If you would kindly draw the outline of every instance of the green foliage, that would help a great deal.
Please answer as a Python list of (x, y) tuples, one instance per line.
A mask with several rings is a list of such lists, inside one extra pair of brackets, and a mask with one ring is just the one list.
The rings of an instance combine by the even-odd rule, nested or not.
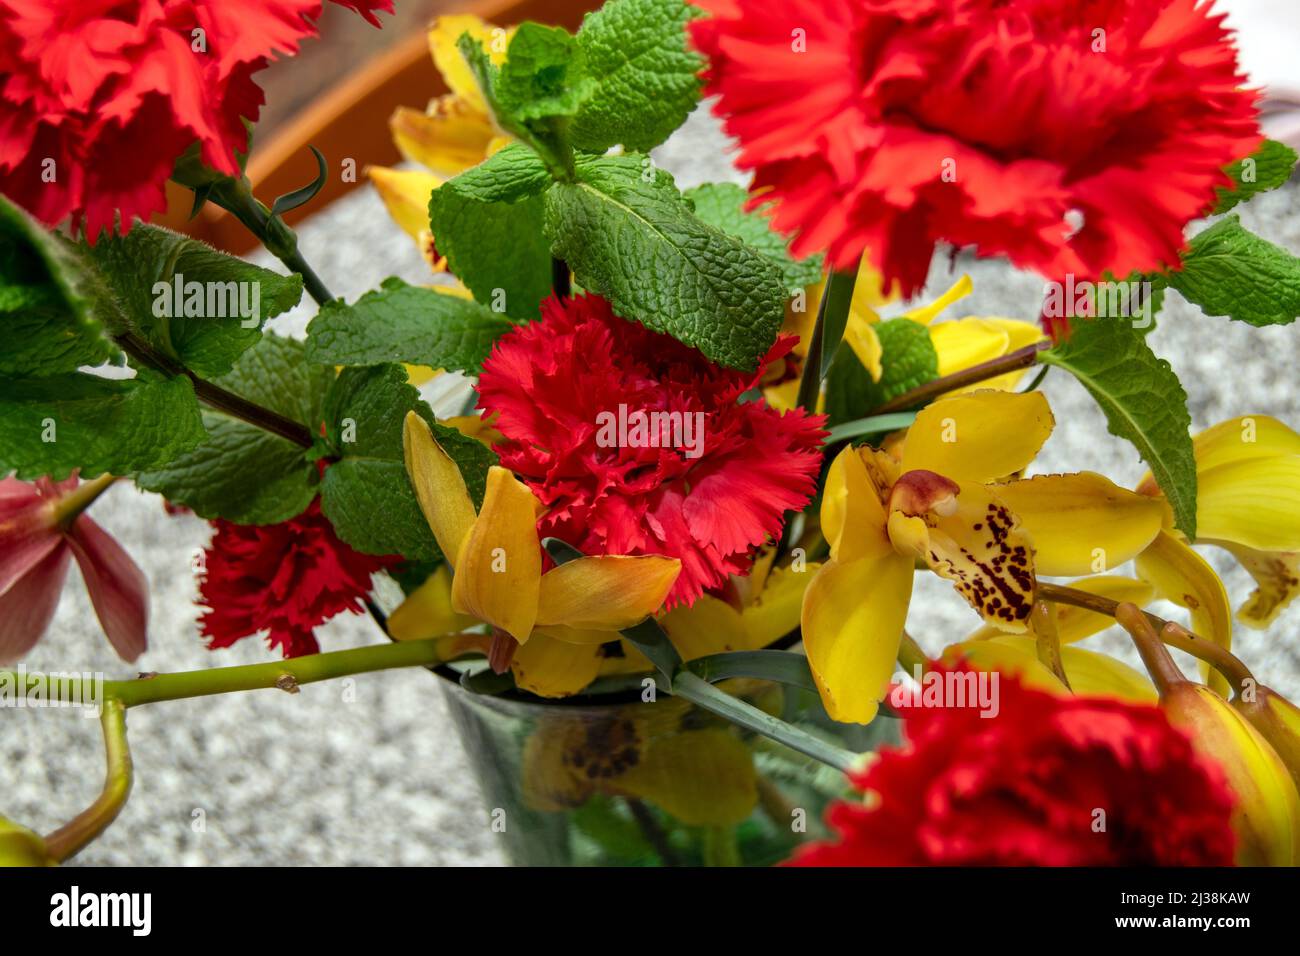
[(1300, 315), (1300, 258), (1246, 230), (1235, 215), (1230, 215), (1193, 237), (1177, 271), (1166, 274), (1162, 280), (1210, 315), (1225, 316), (1257, 326), (1291, 323)]
[(840, 343), (827, 378), (826, 409), (831, 426), (853, 421), (866, 417), (881, 405), (938, 377), (938, 357), (926, 326), (906, 318), (897, 318), (877, 323), (874, 328), (882, 346), (882, 375), (879, 382), (874, 381), (847, 343)]
[(705, 223), (729, 235), (734, 236), (775, 264), (781, 271), (788, 291), (806, 287), (816, 283), (822, 279), (822, 256), (814, 256), (801, 260), (794, 259), (790, 254), (787, 240), (771, 229), (768, 219), (759, 212), (748, 212), (743, 208), (749, 196), (745, 189), (733, 183), (706, 183), (685, 191), (683, 195), (693, 204), (695, 213)]
[(1226, 171), (1236, 185), (1232, 190), (1221, 188), (1217, 190), (1218, 200), (1212, 214), (1225, 213), (1241, 202), (1248, 200), (1257, 193), (1277, 188), (1285, 184), (1292, 174), (1298, 158), (1296, 151), (1278, 141), (1266, 140), (1254, 154), (1229, 166)]

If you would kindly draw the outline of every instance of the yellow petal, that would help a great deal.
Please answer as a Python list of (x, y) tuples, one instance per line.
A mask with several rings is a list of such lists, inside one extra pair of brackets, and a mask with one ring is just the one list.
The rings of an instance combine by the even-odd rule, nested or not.
[(1037, 574), (1055, 576), (1098, 574), (1117, 567), (1140, 553), (1160, 530), (1164, 511), (1161, 501), (1123, 489), (1097, 473), (1084, 472), (1060, 475), (1043, 475), (990, 487), (1018, 517), (1034, 543)]
[(1022, 639), (1027, 642), (1030, 649), (1026, 651), (1024, 644), (1010, 645), (1000, 640), (966, 642), (950, 645), (943, 650), (940, 660), (946, 665), (953, 666), (962, 660), (973, 670), (990, 673), (995, 672), (1016, 677), (1028, 687), (1065, 695), (1066, 689), (1050, 670), (1038, 660), (1032, 638)]
[(882, 501), (892, 478), (892, 465), (878, 453), (868, 448), (856, 448), (849, 446), (841, 451), (828, 470), (820, 513), (823, 534), (829, 544), (832, 557), (844, 562), (865, 558), (881, 557), (890, 552), (891, 546), (886, 531), (887, 515)]
[(1264, 415), (1248, 415), (1224, 421), (1194, 436), (1193, 443), (1198, 472), (1205, 472), (1220, 465), (1263, 458), (1300, 455), (1300, 435), (1276, 418)]
[[(1004, 329), (978, 318), (964, 318), (933, 324), (930, 329), (930, 337), (937, 354), (939, 376), (945, 376), (1002, 356), (1008, 351), (1009, 335)], [(981, 382), (982, 389), (988, 387)]]
[[(1062, 647), (1062, 662), (1072, 692), (1077, 695), (1111, 697), (1139, 703), (1155, 704), (1158, 700), (1158, 694), (1153, 684), (1143, 673), (1108, 655), (1077, 647)], [(1037, 653), (1034, 638), (1016, 635), (1001, 635), (990, 642), (1013, 648), (1029, 658), (1037, 660)], [(1065, 689), (1058, 684), (1059, 692), (1064, 693)]]
[(654, 671), (655, 667), (635, 645), (625, 639), (619, 639), (618, 645), (620, 653), (612, 654), (607, 652), (600, 666), (600, 675), (619, 675), (637, 673), (648, 673)]
[(893, 553), (881, 557), (844, 563), (833, 560), (822, 566), (806, 590), (802, 607), (802, 637), (809, 664), (829, 716), (841, 722), (869, 723), (875, 716), (893, 673), (912, 588), (913, 566), (909, 560)]
[[(1120, 602), (1129, 602), (1143, 608), (1154, 599), (1154, 589), (1147, 582), (1127, 577), (1102, 575), (1069, 582), (1072, 588)], [(1062, 644), (1075, 643), (1111, 627), (1115, 622), (1111, 616), (1064, 604), (1054, 605), (1058, 638)], [(984, 640), (1007, 636), (1001, 630), (986, 625), (972, 634), (967, 640)]]
[(638, 556), (619, 556), (609, 555), (578, 558), (553, 568), (541, 577), (536, 625), (561, 624), (576, 628), (614, 631), (633, 626), (660, 609), (680, 570), (680, 560), (656, 555)]
[(692, 606), (678, 606), (661, 618), (659, 622), (682, 658), (687, 661), (711, 654), (743, 649), (746, 645), (746, 636), (741, 613), (725, 601), (707, 594), (699, 596)]
[[(1227, 650), (1231, 650), (1232, 636), (1232, 616), (1226, 590), (1211, 566), (1179, 537), (1162, 530), (1136, 560), (1137, 574), (1152, 584), (1159, 596), (1191, 611), (1192, 630)], [(1230, 689), (1225, 678), (1202, 663), (1202, 672), (1211, 688), (1224, 697), (1230, 696)]]
[(1285, 552), (1300, 550), (1300, 479), (1300, 454), (1232, 461), (1198, 473), (1197, 510), (1197, 538), (1232, 542), (1255, 550)]
[(877, 313), (880, 308), (898, 299), (897, 283), (892, 284), (890, 290), (885, 288), (882, 274), (872, 266), (869, 256), (862, 256), (855, 280), (854, 291), (850, 306), (852, 312), (858, 313), (872, 321), (878, 321), (879, 317)]
[(787, 301), (782, 326), (782, 333), (795, 335), (799, 339), (791, 351), (801, 358), (806, 356), (808, 346), (814, 327), (825, 282), (821, 280), (805, 288), (803, 297), (793, 296)]
[(403, 438), (405, 466), (422, 511), (444, 555), (449, 561), (455, 559), (475, 520), (475, 509), (458, 466), (434, 439), (430, 427), (415, 411), (407, 413), (404, 423)]
[(959, 481), (992, 481), (1019, 472), (1031, 462), (1052, 431), (1054, 420), (1046, 399), (1040, 391), (1017, 393), (982, 390), (935, 402), (923, 409), (909, 429), (903, 452), (902, 470), (926, 469)]
[(652, 737), (635, 763), (613, 782), (614, 787), (621, 792), (644, 798), (686, 826), (734, 826), (748, 819), (757, 802), (756, 777), (752, 755), (743, 742), (728, 728), (708, 728)]
[(895, 509), (889, 517), (889, 535), (896, 549), (925, 561), (937, 573), (952, 582), (960, 595), (991, 625), (1007, 631), (1024, 631), (1034, 600), (1034, 559), (1029, 537), (1019, 528), (1014, 514), (984, 486), (973, 482), (962, 484), (946, 515), (929, 512), (923, 516), (909, 516)]
[(882, 363), (883, 349), (873, 324), (856, 313), (851, 313), (848, 319), (843, 337), (863, 367), (870, 375), (873, 381), (879, 381), (883, 373)]
[(538, 502), (532, 492), (504, 468), (493, 466), (489, 470), (483, 507), (460, 547), (453, 577), (452, 604), (455, 611), (471, 615), (508, 633), (523, 645), (528, 641), (537, 615), (541, 574), (540, 546), (536, 526)]
[(939, 297), (929, 304), (904, 312), (901, 317), (908, 318), (921, 324), (927, 325), (951, 304), (965, 297), (971, 293), (973, 286), (969, 275), (964, 275)]
[(531, 638), (516, 649), (510, 665), (517, 686), (539, 696), (550, 698), (566, 697), (580, 692), (598, 676), (602, 657), (601, 645), (597, 644), (581, 644), (558, 640), (541, 630), (533, 632)]
[(1224, 544), (1259, 585), (1237, 612), (1237, 619), (1251, 628), (1264, 628), (1270, 625), (1300, 592), (1300, 553), (1262, 552), (1239, 546)]
[(444, 181), (433, 174), (419, 170), (402, 170), (371, 166), (365, 171), (374, 185), (390, 216), (413, 239), (418, 240), (421, 232), (429, 230), (429, 216), (428, 211), (430, 195)]
[(513, 32), (492, 25), (473, 15), (444, 15), (436, 18), (430, 26), (428, 33), (429, 46), (436, 67), (451, 91), (467, 100), (479, 113), (487, 114), (487, 106), (473, 74), (457, 46), (457, 42), (464, 32), (480, 42), (484, 51), (492, 62), (499, 65), (505, 61), (510, 37)]
[(476, 624), (475, 619), (455, 612), (451, 605), (451, 590), (452, 574), (447, 564), (440, 564), (421, 586), (414, 591), (388, 617), (388, 633), (396, 640), (419, 640), (433, 638), (461, 631)]
[(799, 626), (803, 595), (820, 565), (813, 562), (800, 571), (795, 571), (788, 567), (776, 569), (769, 574), (767, 585), (754, 601), (744, 607), (742, 612), (745, 634), (744, 646), (749, 649), (760, 649), (789, 634)]

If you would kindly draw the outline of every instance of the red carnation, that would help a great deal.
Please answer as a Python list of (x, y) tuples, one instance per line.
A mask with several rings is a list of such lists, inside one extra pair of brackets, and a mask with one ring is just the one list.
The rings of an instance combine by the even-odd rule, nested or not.
[(913, 707), (906, 709), (906, 747), (887, 750), (852, 782), (868, 794), (869, 804), (837, 803), (828, 816), (840, 840), (802, 849), (791, 862), (811, 866), (979, 865), (1058, 866), (1137, 865), (1232, 865), (1235, 839), (1229, 820), (1233, 801), (1218, 767), (1197, 756), (1188, 737), (1170, 725), (1161, 709), (1107, 698), (1061, 697), (1027, 688), (1014, 678), (998, 674), (999, 712), (982, 718), (978, 707)]
[(1259, 146), (1254, 92), (1243, 89), (1234, 47), (1220, 17), (1198, 0), (811, 0), (695, 0), (715, 16), (691, 23), (694, 42), (711, 60), (706, 82), (729, 132), (740, 140), (739, 166), (754, 170), (754, 205), (772, 203), (772, 221), (780, 231), (798, 234), (791, 247), (799, 256), (827, 249), (834, 266), (850, 269), (865, 250), (882, 273), (909, 294), (923, 285), (936, 241), (975, 246), (981, 255), (1001, 255), (1050, 277), (1124, 275), (1177, 262), (1186, 222), (1208, 211), (1217, 187), (1231, 184), (1221, 168)]
[[(301, 39), (317, 33), (310, 19), (321, 15), (322, 0), (0, 0), (0, 190), (53, 226), (69, 219), (93, 241), (103, 228), (114, 229), (116, 211), (120, 210), (122, 228), (165, 208), (164, 185), (177, 158), (197, 140), (205, 164), (223, 173), (238, 174), (235, 152), (248, 149), (243, 119), (256, 120), (264, 97), (251, 77), (277, 52), (295, 53)], [(378, 25), (373, 10), (392, 11), (392, 0), (337, 0)]]
[[(780, 530), (785, 511), (802, 509), (813, 493), (821, 456), (822, 418), (797, 410), (781, 415), (761, 401), (737, 401), (793, 343), (793, 337), (779, 339), (754, 373), (724, 369), (672, 338), (616, 316), (603, 298), (590, 295), (543, 302), (542, 320), (524, 325), (500, 338), (479, 379), (480, 407), (499, 416), (497, 427), (506, 440), (495, 446), (503, 464), (521, 476), (549, 510), (539, 522), (539, 532), (561, 538), (590, 554), (660, 554), (681, 559), (682, 570), (667, 605), (693, 601), (704, 589), (722, 585), (730, 574), (747, 572), (750, 551)], [(649, 421), (648, 435), (637, 435), (638, 415)]]
[(320, 651), (313, 631), (316, 626), (344, 611), (362, 613), (364, 599), (371, 589), (371, 575), (388, 566), (392, 559), (361, 554), (339, 539), (321, 511), (318, 497), (301, 515), (280, 524), (261, 526), (237, 525), (219, 518), (213, 522), (215, 533), (206, 552), (198, 603), (207, 609), (201, 620), (202, 633), (209, 638), (210, 649), (230, 646), (239, 639), (266, 630), (270, 647), (279, 647), (286, 658)]

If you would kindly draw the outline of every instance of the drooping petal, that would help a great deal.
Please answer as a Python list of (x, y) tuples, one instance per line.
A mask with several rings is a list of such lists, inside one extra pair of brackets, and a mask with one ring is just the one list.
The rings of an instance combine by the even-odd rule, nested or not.
[(489, 470), (483, 507), (460, 547), (453, 577), (452, 606), (455, 611), (470, 615), (505, 631), (523, 645), (528, 641), (536, 620), (539, 599), (541, 572), (540, 544), (536, 528), (538, 501), (529, 489), (504, 468), (493, 466)]
[(902, 462), (902, 470), (929, 470), (959, 481), (993, 481), (1019, 472), (1031, 462), (1052, 431), (1054, 420), (1046, 398), (1038, 391), (1023, 393), (982, 390), (934, 402), (921, 411), (908, 431)]
[(969, 275), (964, 274), (940, 296), (928, 304), (904, 312), (901, 316), (927, 326), (950, 305), (969, 295), (973, 289), (973, 285)]
[(910, 515), (898, 510), (891, 512), (889, 524), (890, 538), (897, 550), (925, 561), (937, 573), (948, 579), (987, 623), (1007, 631), (1024, 631), (1034, 601), (1035, 571), (1033, 549), (1029, 536), (1020, 528), (1015, 514), (984, 485), (971, 482), (961, 484), (958, 494), (945, 506), (946, 515), (930, 511), (922, 515)]
[(648, 800), (686, 826), (735, 826), (749, 817), (757, 802), (756, 776), (753, 757), (747, 747), (729, 728), (706, 728), (654, 736), (648, 741), (636, 763), (612, 783), (616, 790)]
[(23, 575), (15, 580), (0, 597), (0, 664), (11, 664), (25, 655), (41, 639), (52, 619), (60, 599), (70, 557), (70, 549), (60, 544)]
[[(1135, 702), (1154, 704), (1158, 699), (1158, 693), (1148, 677), (1139, 671), (1111, 656), (1080, 647), (1062, 647), (1062, 663), (1072, 692), (1078, 695), (1114, 697)], [(992, 643), (1000, 644), (1017, 649), (1028, 657), (1037, 659), (1034, 638), (1020, 635), (1002, 635), (993, 639)]]
[(1120, 488), (1104, 476), (1089, 471), (1070, 474), (1043, 475), (990, 487), (1020, 519), (1021, 525), (1034, 542), (1036, 573), (1047, 576), (1098, 574), (1117, 567), (1140, 553), (1160, 530), (1164, 511), (1161, 501)]
[(1300, 454), (1231, 461), (1198, 473), (1197, 508), (1197, 539), (1212, 539), (1232, 542), (1255, 550), (1288, 552), (1300, 550), (1300, 509), (1295, 505), (1300, 499)]
[(531, 638), (517, 648), (510, 665), (517, 686), (542, 697), (555, 698), (570, 696), (582, 690), (598, 676), (602, 657), (600, 644), (580, 644), (555, 639), (544, 631), (534, 631)]
[(883, 373), (882, 363), (883, 348), (873, 322), (865, 319), (859, 313), (851, 312), (846, 324), (843, 338), (865, 370), (869, 373), (873, 381), (879, 381)]
[(820, 565), (813, 562), (798, 572), (789, 567), (775, 569), (768, 577), (766, 585), (760, 592), (757, 598), (743, 608), (742, 615), (745, 633), (745, 647), (749, 649), (761, 649), (794, 631), (799, 625), (803, 595)]
[(1228, 543), (1206, 542), (1220, 544), (1233, 554), (1258, 585), (1247, 600), (1237, 609), (1237, 619), (1248, 626), (1261, 629), (1269, 626), (1300, 592), (1300, 552), (1263, 552)]
[(81, 571), (96, 614), (111, 645), (123, 660), (133, 661), (146, 649), (149, 611), (148, 583), (143, 573), (118, 542), (86, 515), (82, 514), (74, 522), (68, 534), (68, 541)]
[(1193, 445), (1198, 472), (1206, 472), (1221, 465), (1264, 458), (1300, 455), (1300, 435), (1278, 419), (1265, 415), (1247, 415), (1221, 422), (1193, 436)]
[(636, 556), (605, 555), (578, 558), (549, 570), (541, 579), (536, 625), (563, 624), (571, 627), (615, 631), (632, 626), (659, 610), (679, 573), (681, 564), (677, 559), (652, 555)]
[[(1065, 687), (1049, 668), (1038, 660), (1032, 638), (1021, 638), (1022, 643), (1013, 645), (998, 639), (983, 641), (970, 641), (946, 646), (940, 658), (942, 663), (952, 666), (963, 660), (972, 670), (986, 673), (997, 672), (1004, 675), (1017, 677), (1024, 685), (1053, 693), (1067, 694)], [(1015, 635), (1003, 635), (1007, 637), (1019, 637)]]
[(712, 654), (744, 649), (747, 644), (742, 614), (726, 602), (705, 593), (690, 606), (679, 606), (661, 618), (659, 622), (682, 658), (687, 661)]
[(435, 440), (427, 423), (415, 412), (409, 412), (404, 422), (403, 439), (405, 466), (422, 511), (444, 556), (454, 562), (476, 518), (474, 506), (459, 468)]
[(48, 500), (38, 493), (37, 486), (11, 478), (0, 479), (0, 595), (4, 594), (17, 580), (29, 573), (61, 543), (61, 533), (54, 523)]
[(835, 720), (868, 724), (874, 718), (886, 692), (895, 664), (911, 593), (914, 570), (911, 561), (893, 552), (881, 557), (848, 562), (828, 561), (817, 573), (805, 592), (801, 618), (803, 642), (812, 672), (828, 714)]
[(820, 514), (823, 534), (829, 544), (832, 557), (843, 562), (883, 556), (891, 550), (886, 530), (887, 517), (883, 501), (893, 477), (882, 469), (893, 467), (882, 455), (869, 449), (846, 447), (837, 456), (827, 473)]
[[(431, 101), (427, 112), (400, 106), (391, 117), (389, 123), (395, 144), (406, 160), (420, 165), (433, 172), (420, 171), (421, 176), (450, 178), (485, 160), (497, 133), (489, 117), (468, 100), (451, 94)], [(426, 216), (423, 228), (429, 229), (426, 204)]]
[(395, 640), (424, 640), (458, 632), (477, 624), (474, 618), (456, 613), (451, 606), (452, 573), (446, 563), (439, 565), (423, 584), (410, 594), (387, 618), (388, 632)]
[(418, 241), (429, 229), (429, 200), (432, 191), (442, 184), (443, 180), (433, 174), (418, 170), (404, 170), (381, 167), (369, 167), (366, 172), (375, 187), (389, 214), (411, 238)]
[(474, 76), (457, 45), (461, 35), (467, 33), (480, 42), (484, 51), (492, 62), (499, 65), (505, 60), (509, 39), (513, 31), (498, 28), (474, 15), (442, 15), (433, 20), (428, 32), (429, 47), (436, 67), (452, 93), (468, 101), (480, 114), (487, 115), (488, 108)]
[[(1199, 636), (1211, 640), (1227, 651), (1232, 649), (1232, 615), (1226, 591), (1219, 577), (1208, 563), (1178, 536), (1162, 530), (1135, 562), (1138, 574), (1152, 584), (1160, 596), (1190, 611), (1192, 628)], [(1201, 670), (1211, 688), (1224, 697), (1229, 696), (1232, 690), (1223, 676), (1202, 663)]]

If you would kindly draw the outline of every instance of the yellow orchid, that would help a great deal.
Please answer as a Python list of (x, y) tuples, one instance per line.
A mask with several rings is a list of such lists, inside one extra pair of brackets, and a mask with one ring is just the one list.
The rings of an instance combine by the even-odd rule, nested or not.
[(514, 650), (509, 662), (518, 686), (543, 696), (565, 696), (580, 691), (598, 675), (603, 644), (617, 639), (617, 632), (638, 623), (660, 608), (681, 569), (679, 560), (660, 556), (592, 556), (579, 558), (543, 573), (540, 543), (536, 527), (541, 505), (531, 491), (508, 470), (494, 465), (489, 471), (482, 508), (476, 511), (458, 466), (435, 440), (427, 423), (412, 411), (404, 423), (405, 465), (422, 511), (442, 551), (452, 566), (447, 604), (437, 590), (447, 581), (436, 577), (394, 612), (401, 637), (412, 638), (420, 627), (420, 615), (427, 611), (437, 627), (461, 628), (467, 619), (488, 624), (496, 642)]
[[(1045, 335), (1036, 324), (1011, 318), (970, 316), (942, 321), (935, 321), (949, 306), (972, 293), (972, 281), (964, 275), (933, 302), (910, 309), (898, 315), (928, 327), (937, 356), (939, 377), (983, 363), (1044, 339)], [(884, 290), (882, 278), (864, 257), (858, 271), (843, 339), (875, 382), (882, 377), (883, 351), (875, 327), (883, 319), (879, 311), (897, 301), (897, 293)], [(783, 331), (800, 336), (794, 354), (804, 356), (825, 283), (807, 288), (805, 297), (788, 304)], [(784, 410), (793, 406), (797, 396), (798, 382), (787, 382), (764, 390), (770, 405)], [(980, 389), (1012, 389), (1026, 373), (1020, 369), (949, 393), (953, 394)]]
[(434, 63), (451, 93), (431, 100), (424, 112), (400, 106), (389, 121), (395, 144), (405, 159), (426, 168), (414, 171), (372, 166), (366, 170), (391, 216), (415, 241), (435, 272), (445, 270), (445, 259), (439, 255), (429, 228), (428, 211), (430, 193), (447, 179), (483, 161), (510, 142), (496, 127), (483, 95), (457, 47), (457, 39), (465, 32), (478, 39), (494, 64), (503, 63), (513, 29), (500, 28), (471, 15), (439, 16), (428, 29), (428, 40)]
[(898, 456), (868, 447), (845, 448), (829, 468), (821, 509), (821, 528), (831, 552), (804, 594), (801, 629), (810, 666), (829, 714), (837, 720), (867, 723), (874, 717), (894, 668), (918, 560), (949, 580), (987, 622), (1002, 631), (1024, 632), (1033, 605), (1036, 573), (1052, 576), (1097, 573), (1142, 553), (1161, 528), (1161, 505), (1088, 472), (1007, 480), (1028, 466), (1054, 427), (1050, 408), (1041, 392), (976, 391), (936, 401), (922, 411), (908, 431)]

